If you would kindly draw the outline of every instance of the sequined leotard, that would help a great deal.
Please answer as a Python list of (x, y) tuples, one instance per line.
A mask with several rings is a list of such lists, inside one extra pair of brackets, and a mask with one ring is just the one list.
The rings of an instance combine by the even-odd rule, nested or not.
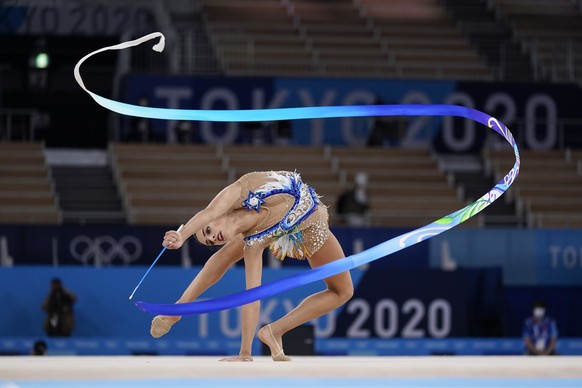
[(243, 233), (245, 249), (252, 247), (266, 248), (268, 246), (276, 257), (281, 260), (287, 257), (302, 259), (310, 257), (321, 248), (329, 236), (327, 207), (323, 205), (315, 191), (301, 180), (300, 175), (294, 172), (282, 171), (272, 172), (254, 172), (243, 175), (238, 181), (241, 185), (241, 197), (232, 209), (245, 208), (249, 211), (267, 210), (267, 215), (261, 223), (251, 230)]

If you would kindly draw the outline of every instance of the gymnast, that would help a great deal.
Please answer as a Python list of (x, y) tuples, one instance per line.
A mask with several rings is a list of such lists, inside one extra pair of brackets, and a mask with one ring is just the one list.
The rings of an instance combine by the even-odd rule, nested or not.
[[(298, 173), (285, 171), (248, 173), (222, 190), (205, 208), (196, 214), (178, 231), (167, 231), (162, 244), (169, 249), (179, 249), (190, 236), (194, 236), (200, 243), (210, 246), (224, 245), (211, 256), (176, 303), (190, 303), (220, 279), (233, 264), (244, 257), (246, 289), (254, 288), (261, 284), (263, 250), (268, 247), (278, 259), (283, 260), (287, 257), (308, 261), (312, 269), (342, 258), (344, 253), (338, 241), (328, 228), (328, 210), (314, 190), (302, 181)], [(327, 288), (306, 298), (293, 310), (281, 318), (261, 328), (258, 332), (259, 339), (269, 347), (274, 361), (291, 361), (284, 353), (282, 339), (285, 333), (302, 324), (326, 314), (347, 302), (353, 296), (353, 286), (350, 273), (346, 271), (324, 279)], [(239, 355), (221, 359), (221, 361), (253, 361), (251, 353), (253, 339), (258, 325), (260, 301), (242, 306), (242, 335)], [(157, 315), (152, 321), (150, 334), (157, 339), (166, 333), (182, 317)]]

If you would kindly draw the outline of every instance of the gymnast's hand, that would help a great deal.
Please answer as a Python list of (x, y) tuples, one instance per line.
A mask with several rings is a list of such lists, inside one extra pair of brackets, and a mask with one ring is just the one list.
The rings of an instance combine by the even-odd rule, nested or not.
[(162, 244), (163, 246), (168, 248), (169, 249), (179, 249), (183, 244), (183, 239), (181, 233), (178, 231), (170, 230), (165, 233), (164, 239)]

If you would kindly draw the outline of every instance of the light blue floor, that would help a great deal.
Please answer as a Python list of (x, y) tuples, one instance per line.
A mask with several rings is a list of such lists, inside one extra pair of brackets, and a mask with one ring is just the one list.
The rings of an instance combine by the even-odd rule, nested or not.
[(0, 381), (0, 388), (65, 388), (80, 387), (95, 388), (99, 387), (142, 388), (164, 387), (173, 388), (193, 387), (200, 388), (212, 387), (217, 388), (285, 388), (296, 387), (305, 388), (309, 387), (328, 388), (336, 387), (365, 388), (369, 387), (406, 388), (494, 388), (537, 388), (544, 387), (559, 388), (582, 387), (582, 379), (560, 378), (537, 379), (515, 378), (433, 378), (361, 379), (329, 379), (325, 378), (315, 379), (302, 378), (292, 379), (261, 378), (253, 379), (159, 379), (137, 380), (61, 380), (39, 381)]

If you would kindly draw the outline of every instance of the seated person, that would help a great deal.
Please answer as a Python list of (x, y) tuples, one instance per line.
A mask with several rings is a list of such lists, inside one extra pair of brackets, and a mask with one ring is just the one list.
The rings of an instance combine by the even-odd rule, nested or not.
[(526, 348), (525, 350), (527, 355), (553, 355), (557, 354), (555, 350), (558, 335), (557, 326), (555, 320), (545, 315), (546, 313), (546, 304), (542, 301), (536, 301), (533, 305), (533, 315), (525, 320), (523, 328), (522, 335)]

